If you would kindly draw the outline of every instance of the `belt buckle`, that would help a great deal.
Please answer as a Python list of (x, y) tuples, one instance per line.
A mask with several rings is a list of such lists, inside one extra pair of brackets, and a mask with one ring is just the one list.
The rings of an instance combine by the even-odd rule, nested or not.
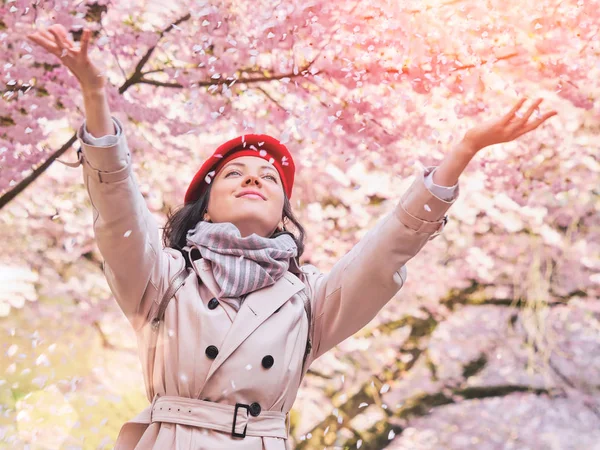
[(249, 405), (240, 403), (236, 403), (234, 410), (234, 413), (232, 431), (231, 436), (233, 437), (237, 437), (246, 438), (247, 423), (244, 429), (243, 433), (236, 433), (235, 430), (236, 423), (237, 417), (237, 412), (240, 407), (246, 408), (247, 414), (248, 417), (249, 409)]

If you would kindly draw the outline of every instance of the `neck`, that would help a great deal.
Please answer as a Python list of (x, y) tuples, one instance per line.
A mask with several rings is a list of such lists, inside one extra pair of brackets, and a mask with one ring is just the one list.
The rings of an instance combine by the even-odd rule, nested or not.
[(263, 237), (267, 238), (271, 236), (275, 230), (268, 231), (264, 229), (265, 228), (256, 224), (248, 223), (247, 221), (242, 224), (233, 223), (240, 232), (242, 238), (248, 237), (253, 234)]

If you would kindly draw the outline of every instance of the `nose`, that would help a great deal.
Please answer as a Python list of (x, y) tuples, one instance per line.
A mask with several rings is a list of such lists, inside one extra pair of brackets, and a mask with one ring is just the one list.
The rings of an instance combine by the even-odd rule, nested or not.
[(261, 185), (261, 181), (260, 181), (259, 177), (254, 177), (256, 176), (248, 175), (244, 180), (243, 184), (247, 186), (247, 185), (251, 185), (253, 184), (259, 186)]

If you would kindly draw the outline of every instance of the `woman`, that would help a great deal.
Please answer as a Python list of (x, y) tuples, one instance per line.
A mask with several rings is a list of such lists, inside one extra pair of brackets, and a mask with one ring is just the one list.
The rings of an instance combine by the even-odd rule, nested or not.
[[(87, 56), (90, 30), (83, 31), (80, 49), (75, 47), (61, 25), (29, 35), (29, 39), (59, 57), (80, 82), (87, 116), (77, 134), (82, 146), (76, 166), (83, 165), (84, 182), (92, 203), (96, 241), (105, 260), (104, 271), (113, 294), (137, 334), (148, 399), (152, 404), (120, 430), (116, 449), (289, 449), (287, 418), (306, 370), (315, 359), (365, 326), (398, 291), (406, 279), (405, 264), (431, 239), (440, 233), (447, 220), (446, 212), (458, 196), (458, 177), (477, 152), (487, 146), (511, 140), (533, 129), (555, 114), (554, 110), (529, 123), (529, 118), (542, 100), (536, 101), (521, 117), (516, 114), (524, 99), (500, 120), (477, 126), (448, 155), (439, 167), (428, 167), (409, 188), (393, 211), (381, 219), (327, 274), (310, 265), (300, 266), (304, 232), (290, 208), (295, 168), (291, 154), (277, 139), (263, 135), (244, 135), (221, 145), (200, 169), (187, 189), (182, 209), (169, 218), (162, 246), (158, 227), (143, 198), (131, 171), (131, 157), (121, 123), (110, 115), (104, 91), (106, 79)], [(296, 227), (297, 235), (284, 228), (290, 221)], [(177, 279), (182, 281), (171, 302)]]

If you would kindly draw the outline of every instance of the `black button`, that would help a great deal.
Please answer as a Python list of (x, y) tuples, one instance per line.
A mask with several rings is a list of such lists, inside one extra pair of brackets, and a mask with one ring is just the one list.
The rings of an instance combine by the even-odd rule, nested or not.
[(205, 352), (208, 358), (213, 359), (215, 359), (216, 358), (218, 354), (218, 350), (216, 346), (212, 345), (211, 345), (207, 347)]
[(274, 363), (274, 358), (270, 355), (266, 355), (262, 360), (262, 366), (267, 369), (271, 368), (272, 367)]
[(261, 406), (256, 402), (255, 402), (250, 405), (250, 414), (255, 417), (256, 417), (260, 414), (261, 410)]
[(210, 310), (214, 310), (218, 305), (219, 303), (217, 299), (216, 298), (212, 298), (208, 303), (208, 307)]

